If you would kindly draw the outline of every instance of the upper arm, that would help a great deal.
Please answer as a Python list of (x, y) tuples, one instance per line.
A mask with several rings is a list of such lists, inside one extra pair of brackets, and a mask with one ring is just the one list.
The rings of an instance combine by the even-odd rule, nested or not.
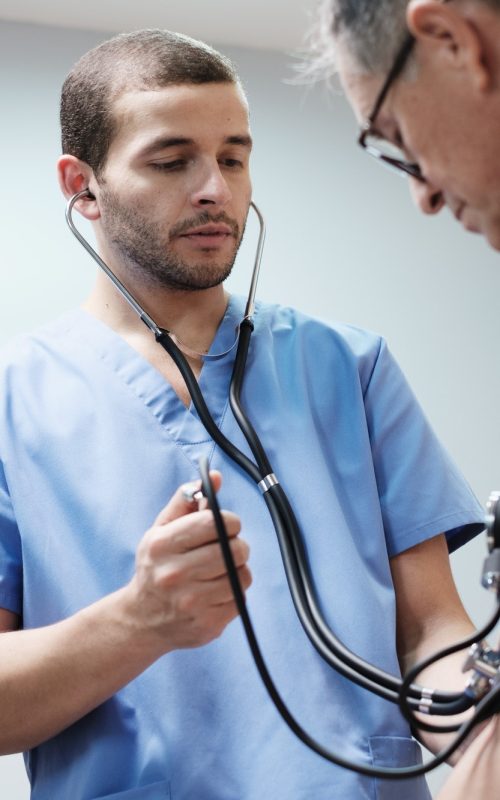
[(20, 620), (19, 616), (13, 612), (3, 608), (0, 608), (0, 632), (4, 632), (16, 630), (19, 628)]
[(391, 569), (396, 598), (397, 628), (397, 650), (403, 672), (407, 670), (411, 665), (428, 654), (458, 640), (469, 633), (474, 628), (460, 600), (452, 574), (446, 542), (444, 535), (439, 535), (409, 549), (391, 559)]

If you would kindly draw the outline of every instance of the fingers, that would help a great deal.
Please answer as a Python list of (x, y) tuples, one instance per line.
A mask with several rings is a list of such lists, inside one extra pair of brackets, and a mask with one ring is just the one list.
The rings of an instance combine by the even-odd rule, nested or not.
[[(157, 640), (159, 634), (163, 652), (181, 647), (201, 646), (219, 636), (227, 625), (238, 613), (220, 546), (213, 514), (209, 508), (201, 509), (186, 496), (183, 485), (175, 494), (158, 516), (153, 526), (144, 536), (138, 546), (136, 556), (136, 572), (130, 585), (134, 600), (134, 608), (141, 625)], [(242, 590), (246, 591), (251, 583), (251, 574), (248, 567), (249, 547), (239, 536), (241, 525), (239, 518), (230, 511), (221, 511), (222, 516), (229, 539), (229, 543)], [(211, 477), (216, 491), (221, 487), (220, 473), (212, 472)]]
[[(183, 614), (202, 614), (209, 610), (222, 611), (231, 618), (238, 614), (237, 608), (230, 583), (226, 575), (214, 580), (200, 583), (178, 596), (178, 611)], [(247, 566), (243, 565), (237, 571), (241, 589), (244, 593), (251, 586), (252, 580), (251, 572)]]
[[(184, 554), (218, 541), (217, 531), (212, 513), (209, 509), (193, 513), (164, 524), (155, 526), (149, 531), (147, 539), (151, 557), (155, 560), (164, 558), (172, 554)], [(238, 535), (241, 529), (240, 519), (230, 511), (221, 511), (222, 516), (228, 536), (231, 540)]]
[[(156, 518), (154, 525), (163, 525), (188, 514), (190, 514), (198, 510), (198, 506), (197, 502), (189, 499), (186, 495), (186, 489), (193, 486), (193, 483), (181, 485), (169, 501)], [(215, 492), (220, 489), (222, 478), (220, 473), (214, 470), (209, 472)], [(201, 485), (201, 481), (195, 481), (194, 485)]]
[[(167, 551), (162, 560), (156, 553), (154, 558), (161, 572), (161, 579), (165, 589), (174, 588), (181, 584), (185, 584), (214, 581), (226, 575), (226, 569), (220, 545), (216, 542), (192, 550), (186, 553), (171, 554)], [(245, 541), (239, 538), (233, 538), (230, 543), (231, 550), (236, 568), (240, 568), (247, 563), (249, 556), (249, 546)]]
[[(202, 549), (200, 554), (202, 557), (193, 560), (192, 574), (193, 580), (204, 581), (212, 581), (226, 575), (227, 571), (223, 555), (219, 543), (217, 542)], [(249, 559), (250, 549), (246, 541), (239, 538), (234, 538), (230, 543), (230, 547), (235, 567), (238, 569), (246, 565)], [(193, 558), (193, 554), (189, 554), (188, 559)]]

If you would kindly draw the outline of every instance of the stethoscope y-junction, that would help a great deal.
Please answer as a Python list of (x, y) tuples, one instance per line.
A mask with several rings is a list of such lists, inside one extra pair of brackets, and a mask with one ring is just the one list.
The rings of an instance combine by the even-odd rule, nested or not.
[[(142, 307), (77, 229), (72, 218), (72, 210), (78, 200), (91, 197), (87, 189), (74, 195), (66, 206), (66, 218), (70, 229), (173, 360), (182, 375), (200, 419), (213, 440), (247, 475), (258, 487), (268, 508), (277, 536), (288, 584), (296, 611), (305, 632), (320, 656), (341, 675), (363, 688), (399, 706), (417, 735), (419, 730), (457, 733), (451, 744), (425, 764), (406, 768), (376, 767), (348, 760), (328, 750), (309, 736), (290, 713), (273, 683), (258, 645), (238, 578), (216, 496), (211, 483), (206, 461), (200, 461), (201, 486), (214, 515), (221, 547), (236, 603), (257, 668), (273, 702), (286, 723), (303, 742), (322, 757), (340, 766), (368, 776), (387, 779), (410, 778), (424, 774), (447, 760), (469, 735), (475, 725), (500, 709), (500, 653), (490, 648), (482, 641), (500, 620), (500, 495), (493, 495), (489, 503), (487, 519), (490, 555), (486, 560), (483, 582), (496, 593), (497, 605), (491, 619), (480, 631), (416, 665), (403, 680), (380, 669), (358, 657), (339, 640), (328, 625), (321, 610), (300, 529), (292, 508), (253, 426), (242, 407), (241, 393), (253, 325), (254, 302), (265, 236), (265, 221), (256, 204), (250, 203), (261, 225), (246, 308), (235, 338), (236, 353), (230, 385), (229, 399), (232, 412), (249, 445), (254, 461), (225, 437), (212, 418), (186, 356), (193, 352), (178, 341), (170, 331), (159, 326)], [(471, 648), (465, 667), (471, 674), (464, 692), (448, 692), (419, 686), (415, 682), (420, 672), (431, 663), (466, 648)], [(455, 715), (474, 707), (474, 712), (464, 724), (437, 725), (422, 721), (422, 717)], [(219, 358), (226, 352), (203, 357)]]

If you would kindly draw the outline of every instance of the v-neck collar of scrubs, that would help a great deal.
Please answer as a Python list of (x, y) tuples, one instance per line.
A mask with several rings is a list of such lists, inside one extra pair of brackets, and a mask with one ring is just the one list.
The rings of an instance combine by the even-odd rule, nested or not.
[[(187, 409), (174, 390), (157, 369), (111, 328), (82, 309), (77, 309), (69, 315), (67, 334), (78, 338), (92, 348), (99, 358), (145, 405), (169, 431), (179, 444), (196, 444), (211, 441), (192, 403)], [(217, 425), (221, 426), (228, 405), (229, 385), (236, 351), (236, 346), (219, 358), (205, 360), (198, 381), (207, 405)], [(231, 347), (236, 336), (236, 332), (244, 313), (244, 298), (230, 296), (224, 316), (216, 332), (209, 354), (223, 353)]]

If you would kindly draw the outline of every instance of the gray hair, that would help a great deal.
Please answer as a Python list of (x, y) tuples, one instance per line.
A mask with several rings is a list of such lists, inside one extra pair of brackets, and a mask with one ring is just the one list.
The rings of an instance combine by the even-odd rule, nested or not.
[[(335, 71), (336, 45), (343, 47), (352, 59), (354, 69), (361, 72), (376, 73), (387, 71), (393, 62), (396, 53), (403, 41), (407, 30), (406, 21), (406, 10), (409, 0), (321, 0), (317, 24), (311, 36), (312, 66), (306, 72), (317, 77), (327, 77)], [(499, 10), (500, 0), (476, 0)]]

